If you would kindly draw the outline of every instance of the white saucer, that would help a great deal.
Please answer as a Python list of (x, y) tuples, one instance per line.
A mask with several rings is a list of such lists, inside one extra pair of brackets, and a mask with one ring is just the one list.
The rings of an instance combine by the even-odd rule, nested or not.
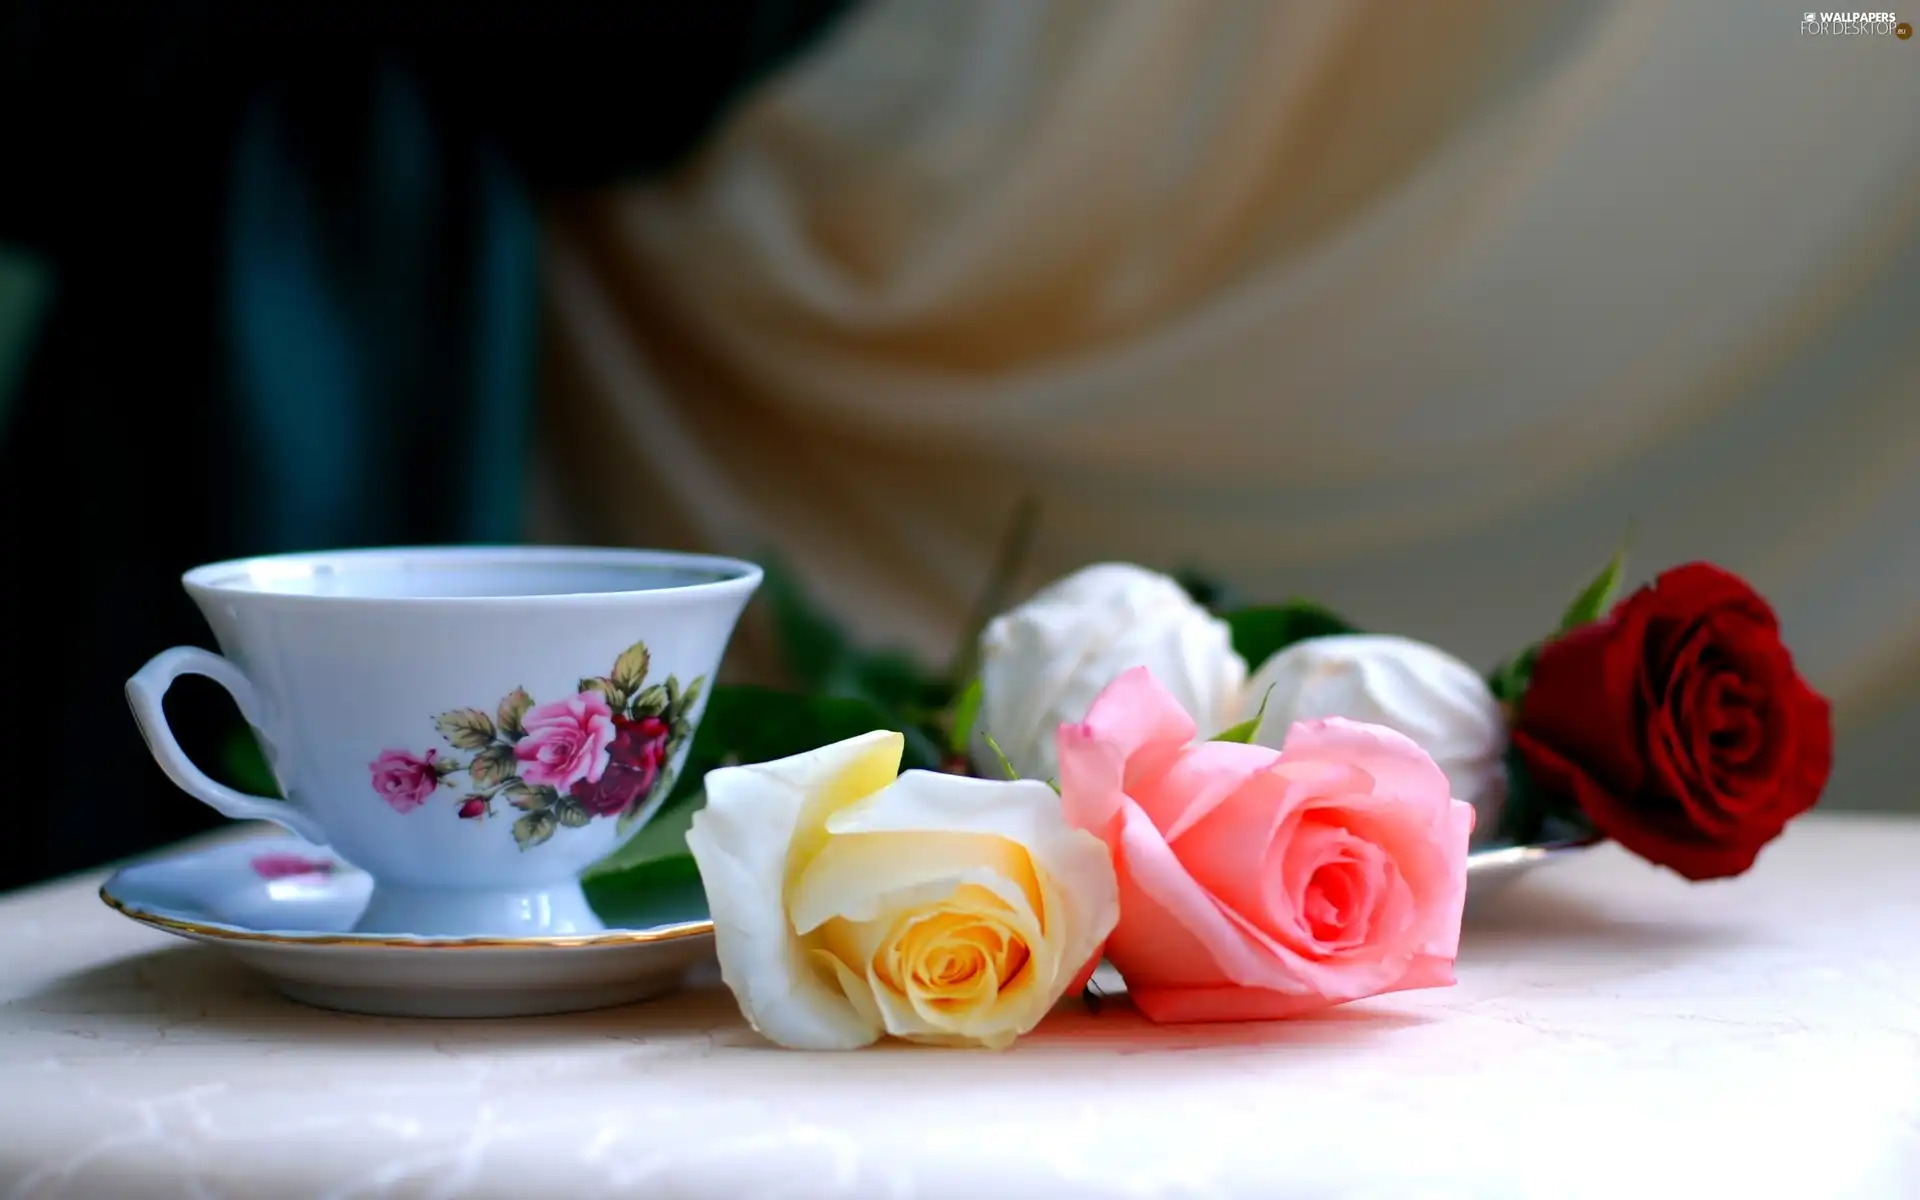
[(611, 885), (589, 885), (589, 898), (608, 927), (606, 931), (568, 936), (456, 938), (350, 932), (370, 893), (370, 879), (325, 850), (293, 837), (266, 837), (191, 850), (119, 870), (100, 888), (103, 901), (134, 920), (181, 936), (224, 947), (293, 999), (327, 1008), (370, 1014), (431, 1017), (493, 1017), (574, 1011), (629, 1003), (673, 990), (690, 969), (713, 960), (712, 927), (697, 877), (686, 858), (665, 861)]
[(1470, 851), (1467, 862), (1469, 912), (1485, 903), (1490, 897), (1538, 866), (1572, 856), (1593, 846), (1596, 842), (1589, 840), (1528, 844), (1508, 844), (1487, 846)]

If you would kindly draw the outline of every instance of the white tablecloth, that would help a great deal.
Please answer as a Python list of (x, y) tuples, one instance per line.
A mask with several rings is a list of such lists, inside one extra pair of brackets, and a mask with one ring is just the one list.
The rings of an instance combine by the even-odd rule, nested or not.
[(0, 1196), (362, 1197), (699, 1196), (1139, 1197), (1442, 1196), (1920, 1196), (1920, 822), (1813, 817), (1799, 824), (1740, 881), (1691, 887), (1610, 847), (1540, 869), (1470, 919), (1457, 987), (1363, 1002), (1315, 1019), (1210, 1027), (1152, 1027), (1118, 999), (1096, 1014), (1067, 1007), (1014, 1049), (1000, 1054), (892, 1046), (831, 1057), (773, 1050), (743, 1025), (724, 991), (711, 986), (627, 1009), (553, 1018), (468, 1022), (373, 1019), (306, 1009), (282, 999), (218, 952), (139, 927), (100, 905), (92, 876), (0, 898)]

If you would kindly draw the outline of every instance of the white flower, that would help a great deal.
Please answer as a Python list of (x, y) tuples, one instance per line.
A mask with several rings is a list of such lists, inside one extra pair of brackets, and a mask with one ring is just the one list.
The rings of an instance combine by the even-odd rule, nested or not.
[(712, 770), (706, 777), (707, 802), (686, 835), (708, 894), (723, 977), (754, 1027), (773, 1042), (799, 1049), (850, 1049), (870, 1044), (885, 1033), (922, 1042), (1003, 1047), (1033, 1028), (1091, 962), (1118, 919), (1117, 884), (1110, 853), (1097, 837), (1067, 825), (1059, 796), (1045, 783), (994, 781), (921, 771), (896, 775), (904, 743), (899, 733), (880, 731), (776, 762)]
[(1274, 654), (1252, 675), (1241, 700), (1238, 721), (1252, 717), (1266, 696), (1267, 708), (1253, 741), (1278, 749), (1294, 721), (1337, 716), (1386, 726), (1410, 737), (1435, 760), (1450, 781), (1453, 797), (1475, 806), (1479, 831), (1490, 832), (1507, 787), (1503, 757), (1508, 738), (1499, 705), (1481, 676), (1466, 663), (1430, 645), (1402, 637), (1373, 635), (1339, 635), (1302, 640)]
[(1122, 672), (1143, 665), (1193, 716), (1206, 737), (1231, 723), (1248, 665), (1233, 651), (1229, 626), (1200, 607), (1173, 578), (1129, 564), (1098, 564), (1069, 575), (988, 624), (980, 642), (981, 709), (974, 730), (973, 759), (981, 773), (993, 771), (997, 764), (984, 740), (990, 734), (1022, 777), (1051, 780), (1058, 772), (1055, 736), (1059, 724), (1082, 720), (1095, 697)]

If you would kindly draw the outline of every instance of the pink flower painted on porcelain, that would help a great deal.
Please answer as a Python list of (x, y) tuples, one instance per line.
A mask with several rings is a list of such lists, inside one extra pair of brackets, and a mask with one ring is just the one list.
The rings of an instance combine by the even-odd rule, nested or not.
[(623, 832), (672, 790), (672, 763), (693, 732), (693, 715), (705, 689), (704, 676), (683, 687), (676, 674), (651, 682), (652, 656), (643, 641), (622, 649), (604, 675), (583, 678), (575, 695), (539, 706), (525, 688), (515, 686), (491, 706), (464, 706), (440, 712), (432, 722), (451, 749), (417, 757), (402, 751), (386, 751), (373, 765), (374, 786), (399, 812), (413, 811), (444, 781), (454, 792), (451, 816), (481, 830), (497, 815), (510, 815), (511, 837), (523, 851), (536, 848), (563, 831), (612, 818)]
[(440, 773), (435, 764), (438, 750), (430, 749), (421, 757), (403, 750), (388, 749), (377, 756), (369, 765), (373, 788), (397, 813), (408, 813), (424, 804), (440, 785)]
[(609, 747), (616, 735), (612, 711), (605, 697), (596, 691), (583, 691), (570, 698), (534, 707), (523, 718), (525, 735), (513, 748), (513, 756), (520, 764), (519, 776), (529, 785), (551, 787), (563, 793), (579, 782), (598, 783), (609, 762)]
[(308, 858), (297, 854), (275, 853), (252, 857), (250, 864), (255, 874), (263, 880), (272, 881), (291, 878), (310, 877), (328, 877), (334, 872), (336, 864), (330, 860)]
[(671, 731), (670, 725), (660, 717), (648, 716), (635, 721), (624, 717), (615, 718), (616, 736), (610, 747), (608, 768), (598, 781), (584, 781), (574, 784), (569, 794), (593, 817), (616, 815), (640, 805), (651, 792), (667, 760)]
[(1057, 734), (1062, 794), (1069, 821), (1102, 837), (1113, 851), (1120, 881), (1121, 917), (1105, 949), (1141, 1012), (1158, 1022), (1279, 1018), (1388, 991), (1451, 985), (1466, 889), (1466, 849), (1474, 818), (1472, 806), (1451, 798), (1447, 778), (1417, 743), (1385, 727), (1336, 718), (1295, 723), (1280, 750), (1228, 742), (1194, 743), (1196, 723), (1143, 667), (1120, 675), (1095, 701), (1083, 722), (1063, 724)]

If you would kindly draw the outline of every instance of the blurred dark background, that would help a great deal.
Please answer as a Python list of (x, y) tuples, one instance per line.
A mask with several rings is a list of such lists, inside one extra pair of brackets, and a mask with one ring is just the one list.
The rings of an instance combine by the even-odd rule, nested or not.
[[(0, 889), (172, 841), (220, 819), (172, 789), (154, 768), (118, 696), (124, 679), (160, 647), (211, 640), (177, 580), (194, 563), (278, 550), (372, 544), (520, 540), (533, 419), (539, 318), (537, 205), (556, 192), (652, 176), (686, 157), (742, 95), (831, 24), (842, 0), (704, 0), (700, 3), (426, 6), (7, 0), (0, 8), (0, 313), (0, 467), (7, 571), (5, 724), (20, 738), (8, 772), (14, 815), (0, 841)], [(184, 744), (211, 771), (239, 783), (233, 708), (206, 680), (187, 679), (169, 701)]]

